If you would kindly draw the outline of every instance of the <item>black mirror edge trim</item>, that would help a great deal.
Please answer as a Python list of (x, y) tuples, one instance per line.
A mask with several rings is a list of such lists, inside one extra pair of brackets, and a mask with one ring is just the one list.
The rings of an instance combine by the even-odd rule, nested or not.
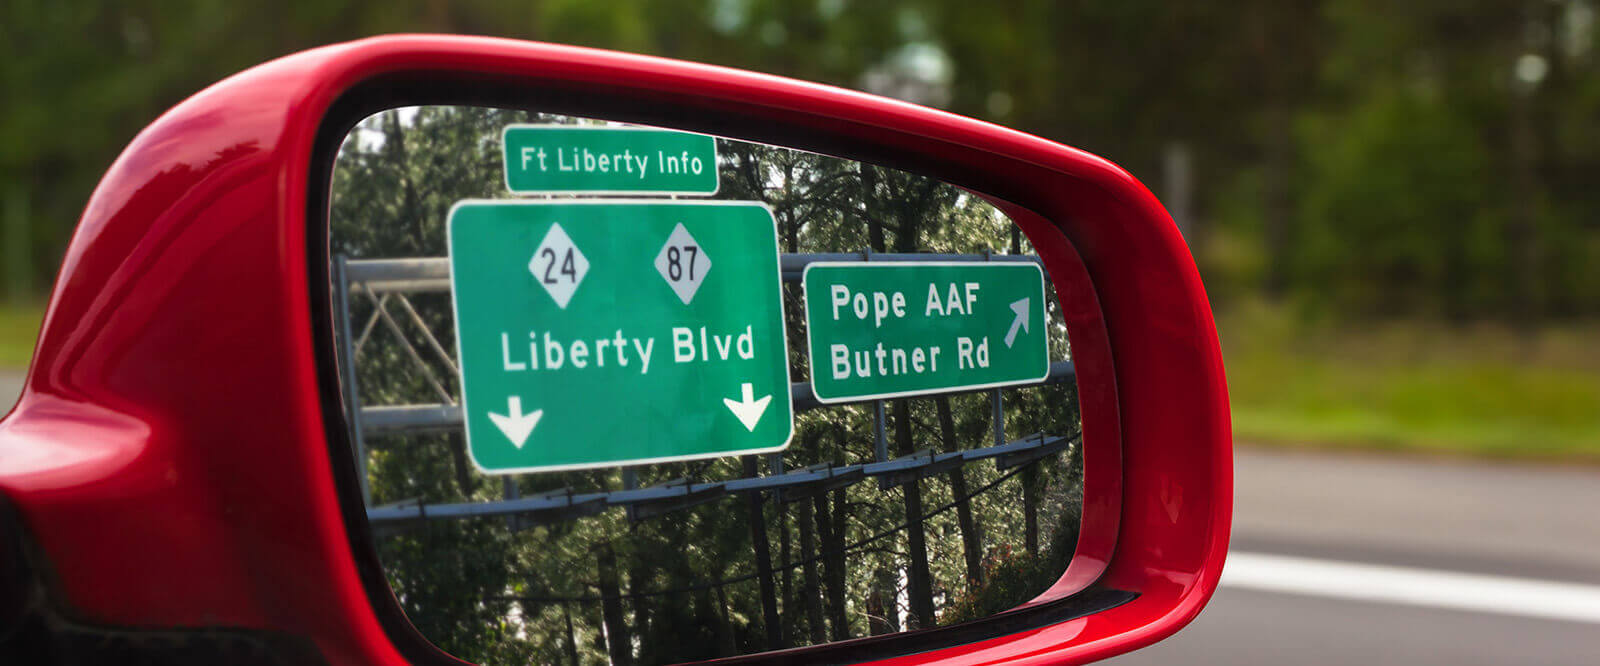
[(1138, 593), (1097, 586), (1092, 586), (1068, 597), (1027, 608), (1014, 610), (962, 624), (762, 653), (714, 660), (716, 664), (806, 665), (851, 664), (921, 653), (970, 644), (1057, 624), (1114, 608), (1138, 598)]
[[(688, 118), (686, 106), (640, 105), (626, 95), (541, 80), (533, 76), (466, 75), (450, 71), (410, 71), (376, 76), (351, 86), (332, 103), (319, 124), (308, 170), (306, 224), (313, 347), (328, 448), (352, 552), (373, 610), (396, 649), (411, 662), (425, 664), (469, 664), (436, 647), (411, 624), (386, 581), (361, 498), (338, 370), (331, 294), (329, 216), (333, 165), (346, 134), (363, 118), (386, 109), (422, 105), (466, 105), (542, 111), (678, 128), (723, 136), (827, 154), (846, 155), (854, 151), (845, 143), (834, 145), (770, 124), (759, 124), (735, 113), (694, 109), (696, 115)], [(1093, 585), (1067, 597), (957, 625), (718, 659), (716, 663), (753, 664), (847, 664), (896, 657), (964, 645), (1056, 624), (1107, 610), (1137, 599), (1137, 593)], [(915, 163), (879, 160), (877, 164), (916, 172)]]

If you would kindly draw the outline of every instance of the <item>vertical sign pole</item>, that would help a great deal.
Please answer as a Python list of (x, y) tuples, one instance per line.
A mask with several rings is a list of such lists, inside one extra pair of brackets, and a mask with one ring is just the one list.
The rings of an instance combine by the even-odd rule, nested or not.
[(343, 352), (342, 356), (345, 398), (350, 410), (351, 435), (359, 486), (364, 506), (372, 506), (368, 475), (361, 409), (355, 369), (354, 349), (350, 321), (349, 284), (346, 255), (340, 254), (335, 259), (335, 296), (339, 313), (339, 334)]
[[(624, 466), (621, 473), (623, 488), (626, 490), (633, 490), (639, 487), (637, 468), (632, 466)], [(642, 519), (638, 517), (637, 508), (638, 505), (630, 503), (627, 507), (627, 514), (630, 524)]]
[(995, 389), (991, 392), (993, 411), (993, 431), (994, 443), (997, 447), (1006, 443), (1004, 424), (1003, 403), (1003, 398), (1001, 389)]
[(887, 441), (885, 429), (885, 417), (883, 400), (874, 401), (875, 454), (877, 462), (883, 462), (888, 459), (887, 450)]
[[(504, 477), (502, 482), (503, 488), (503, 498), (507, 500), (520, 499), (520, 489), (515, 478), (509, 475)], [(507, 528), (515, 533), (520, 527), (520, 516), (513, 514), (506, 517)]]

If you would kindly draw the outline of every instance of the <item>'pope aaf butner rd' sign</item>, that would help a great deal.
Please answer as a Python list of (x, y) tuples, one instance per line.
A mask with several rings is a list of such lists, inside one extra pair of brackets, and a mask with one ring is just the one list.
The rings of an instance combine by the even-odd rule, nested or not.
[(812, 384), (815, 395), (824, 403), (885, 398), (1043, 382), (1049, 371), (1042, 269), (1035, 263), (987, 262), (915, 262), (847, 263), (821, 262), (808, 265), (803, 276)]

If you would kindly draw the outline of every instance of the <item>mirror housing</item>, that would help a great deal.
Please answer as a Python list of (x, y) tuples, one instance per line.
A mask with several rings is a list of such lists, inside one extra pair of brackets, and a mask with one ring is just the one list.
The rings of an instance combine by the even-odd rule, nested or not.
[(116, 161), (93, 194), (65, 256), (21, 401), (0, 426), (0, 492), (14, 509), (19, 539), (42, 597), (35, 606), (74, 630), (107, 635), (146, 630), (266, 644), (271, 655), (316, 655), (335, 664), (451, 661), (412, 630), (392, 598), (367, 538), (337, 384), (328, 297), (326, 209), (331, 153), (350, 126), (371, 111), (403, 104), (487, 101), (530, 104), (810, 150), (914, 171), (959, 185), (992, 201), (1022, 226), (1056, 280), (1074, 348), (1084, 426), (1084, 513), (1078, 549), (1067, 572), (1049, 591), (1015, 611), (966, 625), (746, 657), (751, 659), (852, 661), (900, 656), (907, 662), (1016, 660), (1074, 664), (1124, 653), (1168, 636), (1196, 617), (1217, 584), (1227, 549), (1231, 508), (1231, 434), (1223, 367), (1210, 309), (1195, 265), (1168, 214), (1139, 182), (1106, 160), (1040, 138), (955, 115), (859, 93), (749, 72), (597, 50), (487, 38), (400, 35), (341, 44), (285, 57), (235, 75), (182, 102), (145, 129)]

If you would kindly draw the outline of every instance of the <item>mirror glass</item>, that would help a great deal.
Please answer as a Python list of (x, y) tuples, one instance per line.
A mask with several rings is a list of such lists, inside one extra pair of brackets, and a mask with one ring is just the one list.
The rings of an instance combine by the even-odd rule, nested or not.
[(1063, 574), (1076, 544), (1081, 500), (1080, 419), (1069, 345), (1052, 282), (1017, 225), (984, 199), (936, 179), (849, 160), (735, 140), (521, 110), (431, 105), (391, 109), (363, 119), (342, 142), (331, 178), (330, 269), (342, 390), (373, 539), (395, 598), (421, 633), (454, 656), (486, 663), (669, 663), (760, 652), (974, 621), (1035, 598)]

